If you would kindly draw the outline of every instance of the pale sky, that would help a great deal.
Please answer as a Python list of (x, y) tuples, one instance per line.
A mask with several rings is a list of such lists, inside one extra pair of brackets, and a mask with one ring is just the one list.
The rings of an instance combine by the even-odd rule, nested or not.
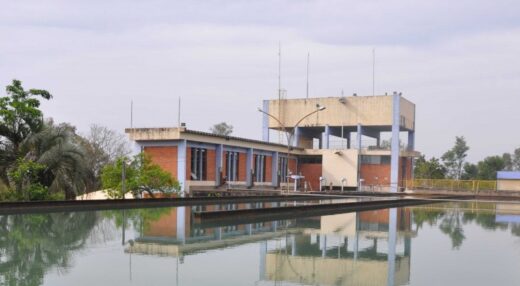
[(464, 135), (470, 145), (469, 160), (476, 161), (486, 156), (511, 152), (520, 145), (520, 1), (514, 1), (267, 1), (158, 1), (108, 0), (20, 1), (0, 0), (0, 84), (5, 87), (14, 78), (22, 80), (26, 88), (48, 89), (55, 97), (42, 105), (45, 114), (60, 122), (69, 122), (85, 133), (92, 122), (120, 131), (130, 125), (130, 101), (134, 100), (134, 127), (173, 126), (177, 124), (177, 99), (182, 98), (182, 120), (191, 129), (207, 131), (212, 124), (225, 121), (236, 127), (233, 135), (261, 139), (261, 115), (256, 110), (264, 99), (276, 99), (278, 84), (278, 43), (282, 42), (282, 87), (287, 90), (287, 98), (305, 97), (306, 56), (310, 51), (310, 97), (320, 97), (356, 94), (369, 96), (372, 92), (372, 48), (376, 49), (376, 95), (397, 91), (416, 104), (416, 148), (428, 156), (439, 156), (453, 145), (455, 135)]

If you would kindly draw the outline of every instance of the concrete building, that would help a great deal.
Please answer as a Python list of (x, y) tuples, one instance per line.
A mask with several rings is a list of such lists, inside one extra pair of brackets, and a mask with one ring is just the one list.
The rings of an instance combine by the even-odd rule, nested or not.
[[(302, 175), (304, 179), (298, 180), (298, 188), (313, 191), (326, 188), (367, 189), (395, 189), (404, 186), (404, 181), (412, 177), (413, 158), (420, 154), (414, 150), (415, 132), (415, 105), (398, 94), (387, 96), (357, 96), (299, 99), (267, 100), (263, 101), (263, 140), (254, 140), (230, 136), (222, 136), (181, 128), (138, 128), (126, 129), (126, 133), (158, 164), (177, 178), (181, 183), (185, 191), (198, 187), (242, 186), (246, 187), (293, 188), (295, 181), (289, 175)], [(406, 133), (406, 140), (391, 140), (384, 145), (381, 138), (386, 132), (396, 139)], [(278, 132), (286, 132), (279, 138), (269, 138)], [(276, 139), (285, 138), (285, 134), (290, 134), (287, 139), (273, 143)], [(322, 111), (317, 112), (318, 107), (322, 107)]]
[(500, 191), (520, 191), (520, 171), (501, 171), (497, 172), (497, 190)]

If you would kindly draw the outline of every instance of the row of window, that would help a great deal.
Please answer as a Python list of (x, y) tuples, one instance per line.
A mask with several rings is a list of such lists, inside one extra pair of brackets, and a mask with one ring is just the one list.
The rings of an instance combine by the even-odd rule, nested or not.
[[(207, 149), (203, 148), (191, 148), (191, 161), (190, 180), (199, 181), (203, 181), (207, 180)], [(223, 170), (227, 180), (230, 181), (239, 181), (239, 171), (240, 167), (239, 152), (231, 151), (226, 151), (224, 157), (226, 169)], [(255, 154), (253, 158), (253, 167), (254, 173), (252, 174), (255, 182), (265, 182), (266, 178), (266, 167), (267, 156), (263, 155)], [(283, 157), (280, 157), (279, 164), (279, 173), (281, 177), (281, 182), (287, 182), (287, 158)]]
[(383, 155), (379, 155), (375, 156), (371, 155), (362, 155), (360, 159), (361, 160), (361, 164), (365, 164), (382, 165), (390, 164), (391, 162), (391, 156)]

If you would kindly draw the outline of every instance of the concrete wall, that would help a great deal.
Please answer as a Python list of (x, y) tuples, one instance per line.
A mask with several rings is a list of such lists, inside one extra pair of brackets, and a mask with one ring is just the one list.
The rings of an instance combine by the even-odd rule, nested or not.
[(502, 191), (520, 191), (520, 180), (499, 180), (501, 179), (497, 180), (497, 190)]
[(346, 177), (347, 181), (346, 187), (357, 187), (358, 161), (358, 150), (354, 149), (349, 149), (347, 150), (322, 150), (323, 157), (322, 158), (322, 176), (326, 179), (325, 183), (328, 187), (331, 182), (335, 186), (341, 186), (341, 180)]
[[(269, 101), (269, 113), (276, 117), (280, 117), (280, 121), (286, 126), (294, 126), (300, 118), (316, 109), (316, 104), (327, 107), (326, 109), (302, 121), (299, 126), (323, 126), (327, 125), (334, 126), (357, 126), (358, 123), (364, 126), (392, 126), (392, 96), (360, 96), (352, 97), (345, 97), (345, 104), (341, 103), (338, 97), (282, 100), (280, 103), (277, 99)], [(415, 106), (404, 98), (401, 98), (401, 116), (405, 117), (406, 126), (413, 127), (414, 123), (414, 112)], [(269, 118), (269, 128), (280, 128), (280, 126), (274, 119)]]

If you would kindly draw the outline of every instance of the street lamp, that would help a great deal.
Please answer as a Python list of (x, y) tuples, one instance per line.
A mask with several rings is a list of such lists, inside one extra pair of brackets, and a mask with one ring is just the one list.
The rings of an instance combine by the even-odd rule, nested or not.
[[(291, 146), (292, 138), (294, 134), (294, 131), (303, 120), (312, 115), (320, 111), (322, 111), (326, 109), (326, 107), (322, 106), (318, 105), (316, 105), (316, 110), (315, 110), (300, 118), (292, 128), (291, 132), (288, 132), (286, 127), (279, 119), (258, 107), (258, 111), (270, 117), (276, 121), (282, 128), (287, 138), (287, 147), (288, 149), (287, 154), (286, 175), (287, 177), (289, 174), (289, 159), (291, 150)], [(288, 185), (289, 180), (287, 178), (287, 193), (289, 193), (289, 183)], [(295, 182), (296, 184), (296, 179)]]

